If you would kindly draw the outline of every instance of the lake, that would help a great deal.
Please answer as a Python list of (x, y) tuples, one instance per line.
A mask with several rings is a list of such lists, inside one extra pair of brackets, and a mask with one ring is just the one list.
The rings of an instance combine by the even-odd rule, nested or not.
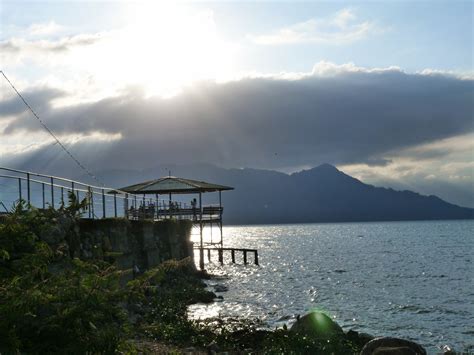
[[(227, 287), (228, 291), (216, 294), (223, 296), (225, 300), (208, 305), (192, 305), (189, 310), (190, 317), (199, 318), (221, 315), (262, 318), (271, 327), (293, 323), (297, 314), (304, 314), (312, 309), (323, 310), (345, 329), (352, 329), (380, 336), (395, 336), (413, 340), (421, 344), (431, 353), (436, 353), (445, 343), (456, 350), (474, 350), (474, 221), (421, 221), (413, 222), (355, 223), (240, 226), (224, 227), (224, 246), (259, 249), (260, 266), (242, 266), (242, 255), (236, 252), (237, 264), (230, 264), (230, 255), (225, 255), (225, 266), (218, 265), (216, 253), (212, 264), (205, 264), (209, 272), (223, 277), (209, 281), (210, 286), (217, 284)], [(254, 262), (250, 254), (249, 261)]]

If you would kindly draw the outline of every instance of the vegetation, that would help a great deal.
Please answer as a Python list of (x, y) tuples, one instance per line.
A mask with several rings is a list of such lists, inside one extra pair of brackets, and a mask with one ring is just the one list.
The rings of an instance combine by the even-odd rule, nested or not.
[[(192, 321), (187, 318), (187, 306), (194, 302), (211, 302), (215, 295), (206, 290), (201, 279), (204, 275), (197, 272), (190, 260), (168, 261), (127, 283), (123, 282), (127, 272), (116, 269), (110, 256), (106, 262), (102, 256), (85, 261), (74, 257), (79, 243), (75, 220), (87, 204), (71, 196), (69, 206), (56, 210), (38, 210), (20, 202), (11, 214), (5, 217), (0, 223), (0, 353), (133, 353), (146, 351), (145, 343), (154, 342), (173, 344), (178, 348), (193, 347), (197, 349), (219, 349), (234, 352), (295, 353), (355, 353), (361, 349), (345, 339), (309, 337), (291, 332), (285, 328), (273, 331), (264, 330), (263, 324), (257, 320), (213, 319), (202, 321)], [(64, 239), (54, 237), (58, 225), (69, 230)]]

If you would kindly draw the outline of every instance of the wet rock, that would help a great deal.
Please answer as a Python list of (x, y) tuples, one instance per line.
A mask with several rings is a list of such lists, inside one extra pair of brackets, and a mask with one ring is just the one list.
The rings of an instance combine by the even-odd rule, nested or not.
[(226, 286), (217, 284), (217, 285), (214, 286), (214, 288), (215, 292), (227, 292), (228, 290), (228, 288)]
[(427, 355), (426, 351), (423, 347), (416, 343), (407, 340), (395, 338), (385, 337), (377, 338), (370, 341), (364, 346), (360, 354), (361, 355)]
[(214, 302), (222, 302), (224, 300), (223, 296), (220, 295), (218, 296), (214, 299)]
[(344, 333), (341, 327), (328, 316), (321, 312), (311, 312), (300, 318), (294, 323), (290, 329), (290, 331), (299, 334), (314, 338), (321, 338), (328, 339), (337, 337), (344, 336)]

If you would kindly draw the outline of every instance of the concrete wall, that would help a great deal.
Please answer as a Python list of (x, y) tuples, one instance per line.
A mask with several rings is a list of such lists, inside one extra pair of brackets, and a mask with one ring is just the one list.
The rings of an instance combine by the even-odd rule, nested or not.
[(114, 219), (92, 220), (82, 219), (78, 224), (80, 239), (80, 245), (78, 249), (78, 256), (82, 258), (101, 258), (114, 261), (120, 269), (131, 269), (136, 265), (141, 271), (158, 265), (165, 260), (174, 259), (179, 260), (188, 257), (193, 258), (193, 249), (190, 237), (192, 222), (183, 220), (168, 220), (155, 222), (149, 221), (131, 221), (124, 219)]

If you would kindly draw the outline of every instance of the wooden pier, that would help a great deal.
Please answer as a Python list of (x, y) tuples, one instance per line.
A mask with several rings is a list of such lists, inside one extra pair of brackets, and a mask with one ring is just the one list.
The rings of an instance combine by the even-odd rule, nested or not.
[(223, 265), (224, 256), (224, 252), (230, 251), (232, 263), (236, 264), (236, 258), (235, 256), (236, 252), (243, 252), (243, 261), (244, 265), (248, 265), (248, 255), (249, 253), (254, 255), (254, 264), (259, 266), (258, 251), (257, 249), (238, 248), (220, 247), (214, 248), (216, 247), (196, 247), (195, 249), (200, 251), (203, 255), (205, 250), (207, 253), (208, 262), (212, 261), (211, 260), (211, 252), (216, 251), (218, 256), (218, 260), (221, 265)]

